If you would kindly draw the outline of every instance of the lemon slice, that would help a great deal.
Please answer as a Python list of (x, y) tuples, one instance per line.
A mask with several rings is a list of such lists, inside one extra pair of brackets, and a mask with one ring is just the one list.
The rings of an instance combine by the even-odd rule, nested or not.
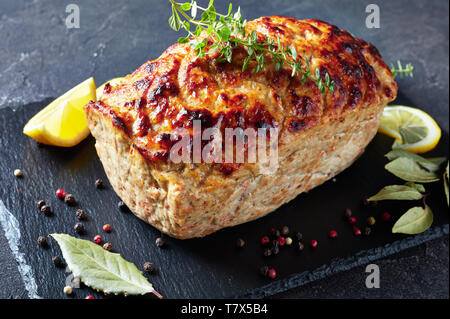
[(91, 100), (96, 101), (96, 92), (94, 79), (91, 77), (73, 88), (55, 100), (30, 119), (23, 129), (23, 133), (42, 143), (55, 146), (70, 147), (75, 146), (89, 135), (89, 131), (84, 113), (83, 107)]
[(96, 92), (97, 100), (100, 100), (102, 97), (105, 85), (108, 83), (113, 87), (120, 83), (122, 81), (123, 77), (118, 77), (116, 78), (115, 78), (106, 82), (99, 87), (97, 88)]
[(441, 137), (441, 130), (433, 118), (423, 111), (419, 109), (406, 106), (396, 105), (394, 106), (386, 106), (382, 115), (378, 132), (380, 132), (396, 139), (392, 147), (402, 149), (415, 153), (423, 153), (434, 149)]

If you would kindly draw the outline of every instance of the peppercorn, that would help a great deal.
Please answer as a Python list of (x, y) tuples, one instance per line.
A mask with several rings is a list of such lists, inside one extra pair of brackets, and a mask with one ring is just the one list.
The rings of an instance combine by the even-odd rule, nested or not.
[(357, 220), (356, 219), (356, 218), (352, 216), (348, 218), (349, 223), (353, 225), (354, 224), (355, 224)]
[(329, 231), (329, 238), (335, 239), (334, 238), (338, 237), (338, 233), (334, 230), (330, 230), (332, 231)]
[(347, 219), (351, 217), (352, 215), (352, 210), (350, 208), (346, 208), (345, 210), (345, 214), (344, 214)]
[(286, 245), (291, 245), (293, 241), (292, 242), (292, 238), (288, 237), (286, 237), (285, 242)]
[(95, 182), (95, 187), (98, 189), (103, 188), (103, 180), (101, 179), (97, 179)]
[(86, 219), (86, 215), (84, 210), (80, 209), (79, 208), (76, 212), (76, 217), (81, 220), (82, 220)]
[(369, 227), (365, 227), (365, 228), (364, 232), (366, 236), (369, 236), (371, 233), (371, 228)]
[(302, 242), (297, 242), (297, 247), (296, 245), (297, 251), (298, 251), (300, 252), (304, 250), (304, 246)]
[(318, 241), (316, 240), (311, 240), (311, 243), (310, 243), (313, 248), (316, 248), (318, 245)]
[(288, 226), (283, 226), (281, 230), (281, 234), (284, 236), (287, 236), (289, 234), (289, 230)]
[(286, 242), (284, 237), (281, 236), (277, 238), (277, 243), (278, 241), (279, 246), (284, 246)]
[(154, 271), (154, 267), (153, 263), (149, 262), (145, 262), (143, 266), (144, 271), (149, 272), (147, 273), (152, 273)]
[(269, 244), (270, 242), (270, 240), (268, 236), (263, 236), (261, 239), (261, 243), (263, 246)]
[(104, 226), (102, 227), (105, 232), (110, 232), (111, 230), (111, 225), (109, 224), (104, 224), (106, 225), (102, 225)]
[(279, 243), (278, 240), (272, 240), (272, 246), (271, 244), (272, 248), (275, 247), (279, 247)]
[(52, 258), (52, 262), (56, 267), (60, 268), (64, 267), (64, 263), (59, 256), (53, 256)]
[(118, 204), (118, 208), (123, 212), (128, 212), (129, 210), (125, 203), (123, 201), (119, 201)]
[(103, 245), (103, 249), (108, 250), (106, 251), (111, 251), (112, 249), (112, 244), (108, 242)]
[(268, 273), (269, 269), (270, 268), (266, 265), (262, 266), (261, 266), (259, 270), (261, 276), (266, 277)]
[(46, 247), (47, 245), (47, 238), (44, 236), (39, 236), (37, 241), (40, 246), (42, 247)]
[(367, 218), (367, 223), (371, 226), (373, 226), (376, 222), (375, 218), (372, 216), (371, 216)]
[(88, 295), (84, 298), (87, 299), (95, 299), (94, 296), (90, 295)]
[(62, 189), (57, 189), (56, 192), (56, 196), (60, 199), (64, 199), (66, 195), (66, 192)]
[(41, 209), (42, 207), (42, 206), (46, 205), (45, 201), (43, 200), (39, 200), (36, 204), (38, 209)]
[(272, 249), (270, 248), (265, 248), (263, 252), (263, 255), (266, 257), (268, 257), (272, 255)]
[(272, 269), (269, 269), (267, 273), (268, 277), (272, 278), (270, 279), (275, 279), (277, 274), (276, 273), (275, 269), (271, 268)]
[(70, 286), (65, 286), (63, 290), (64, 294), (69, 295), (71, 295), (73, 290), (72, 291), (72, 287)]
[(274, 238), (278, 238), (281, 234), (279, 230), (275, 228), (272, 228), (270, 231), (271, 236)]
[(157, 247), (162, 248), (165, 244), (165, 243), (162, 237), (158, 237), (155, 242)]
[(279, 246), (274, 246), (272, 249), (272, 253), (273, 255), (277, 255), (279, 252)]
[(100, 244), (102, 241), (102, 237), (99, 235), (95, 235), (97, 236), (94, 236), (93, 240), (96, 244)]
[(358, 227), (354, 226), (353, 227), (353, 232), (355, 236), (357, 236), (361, 235), (361, 231)]
[(383, 221), (387, 222), (390, 221), (391, 217), (391, 216), (388, 212), (384, 212), (382, 215), (382, 217)]
[(371, 201), (367, 200), (370, 198), (366, 195), (364, 195), (362, 199), (364, 205), (367, 206), (375, 206), (379, 203), (376, 201)]
[(23, 176), (23, 172), (19, 169), (15, 169), (14, 172), (14, 176), (17, 177), (21, 177)]
[(76, 224), (75, 222), (74, 228), (75, 232), (79, 234), (80, 234), (84, 233), (85, 229), (83, 224), (81, 222), (77, 222)]
[(245, 242), (242, 238), (238, 238), (236, 241), (236, 246), (239, 248), (243, 248), (245, 246)]
[(67, 194), (64, 199), (64, 202), (69, 205), (74, 205), (75, 203), (75, 198), (73, 194)]
[(51, 209), (49, 205), (43, 205), (40, 210), (43, 214), (48, 216), (51, 215)]
[(297, 240), (300, 241), (303, 239), (303, 234), (301, 232), (297, 232), (296, 235)]

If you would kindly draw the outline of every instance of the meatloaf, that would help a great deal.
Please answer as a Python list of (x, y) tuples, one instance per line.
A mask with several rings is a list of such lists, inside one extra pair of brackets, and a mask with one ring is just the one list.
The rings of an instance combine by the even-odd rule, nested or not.
[[(244, 47), (234, 48), (232, 63), (218, 61), (216, 52), (198, 58), (189, 44), (173, 44), (158, 59), (147, 62), (114, 86), (106, 85), (101, 100), (86, 104), (85, 110), (90, 130), (96, 141), (97, 152), (113, 188), (134, 214), (170, 236), (182, 239), (205, 236), (223, 228), (251, 221), (273, 211), (296, 196), (325, 182), (352, 164), (361, 154), (376, 133), (384, 106), (396, 97), (397, 86), (388, 67), (375, 47), (337, 27), (318, 20), (301, 20), (277, 16), (259, 18), (246, 24), (247, 32), (255, 31), (262, 42), (266, 36), (279, 40), (283, 46), (293, 45), (300, 56), (309, 60), (311, 73), (318, 69), (323, 78), (327, 72), (335, 83), (333, 92), (327, 91), (323, 95), (312, 80), (302, 81), (301, 76), (291, 76), (291, 70), (287, 64), (278, 70), (269, 54), (264, 56), (264, 68), (255, 73), (257, 62), (252, 60), (244, 72), (242, 66), (248, 54)], [(170, 159), (170, 149), (177, 140), (177, 129), (182, 128), (192, 132), (195, 119), (202, 124), (201, 129), (216, 128), (221, 132), (226, 128), (276, 128), (278, 132), (278, 168), (269, 173), (263, 171), (262, 166), (247, 160), (243, 163), (205, 162), (175, 162)]]

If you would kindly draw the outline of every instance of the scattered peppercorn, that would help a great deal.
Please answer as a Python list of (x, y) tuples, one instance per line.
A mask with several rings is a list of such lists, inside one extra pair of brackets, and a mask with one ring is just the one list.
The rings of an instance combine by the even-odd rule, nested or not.
[(272, 249), (272, 254), (277, 255), (279, 252), (279, 246), (277, 245), (278, 246), (274, 246)]
[(345, 211), (345, 216), (346, 218), (350, 218), (352, 215), (352, 210), (350, 208), (346, 208)]
[(94, 296), (90, 295), (88, 295), (84, 298), (87, 299), (95, 299)]
[(103, 180), (101, 179), (97, 179), (95, 182), (95, 187), (98, 189), (103, 188)]
[(371, 234), (371, 228), (369, 227), (365, 227), (365, 235), (368, 236)]
[(353, 225), (354, 224), (355, 224), (357, 220), (356, 219), (356, 218), (352, 216), (348, 218), (349, 223)]
[(371, 216), (367, 218), (367, 223), (371, 226), (373, 226), (376, 222), (375, 218), (372, 216)]
[(73, 290), (72, 291), (72, 287), (70, 286), (65, 286), (63, 290), (64, 294), (69, 295), (71, 295)]
[(162, 237), (158, 237), (155, 242), (157, 247), (162, 248), (165, 244), (165, 243)]
[(149, 262), (145, 262), (143, 266), (144, 271), (149, 272), (147, 273), (152, 273), (154, 271), (154, 267), (153, 263)]
[(361, 231), (358, 227), (354, 226), (353, 227), (353, 232), (355, 236), (357, 236), (361, 235)]
[(42, 207), (42, 206), (46, 205), (45, 201), (43, 200), (39, 200), (36, 204), (38, 209), (41, 209)]
[(23, 176), (23, 172), (19, 169), (15, 169), (14, 172), (14, 176), (17, 177), (21, 177)]
[(51, 209), (49, 205), (43, 205), (40, 210), (43, 214), (49, 216), (51, 213)]
[(268, 277), (272, 278), (270, 279), (275, 279), (277, 275), (275, 269), (271, 268), (272, 269), (269, 269), (267, 273)]
[(298, 249), (296, 250), (300, 252), (304, 250), (304, 246), (302, 242), (298, 242), (296, 248)]
[(301, 241), (303, 238), (303, 234), (301, 232), (297, 232), (296, 235), (297, 240)]
[(286, 242), (285, 238), (281, 236), (277, 238), (277, 243), (278, 241), (279, 246), (284, 246)]
[(281, 230), (281, 234), (284, 236), (287, 236), (289, 234), (289, 230), (288, 226), (283, 226)]
[(272, 228), (270, 231), (271, 236), (274, 238), (278, 238), (281, 234), (279, 230), (275, 228)]
[(391, 216), (388, 212), (384, 212), (382, 215), (382, 217), (383, 221), (387, 222), (390, 221), (391, 217)]
[(269, 244), (270, 242), (270, 240), (268, 236), (263, 236), (261, 239), (261, 243), (263, 246)]
[(81, 220), (82, 220), (86, 219), (86, 215), (84, 210), (80, 209), (77, 209), (76, 213), (76, 217)]
[(292, 243), (293, 242), (291, 237), (286, 237), (285, 241), (286, 245), (291, 245)]
[(40, 246), (42, 247), (46, 247), (47, 245), (47, 238), (44, 236), (39, 236), (37, 241)]
[(259, 270), (261, 276), (266, 277), (268, 273), (269, 269), (270, 268), (266, 265), (262, 266), (261, 266)]
[(334, 230), (330, 230), (332, 231), (329, 231), (329, 238), (335, 239), (334, 238), (338, 237), (338, 233)]
[(74, 205), (75, 203), (75, 198), (73, 194), (67, 194), (64, 199), (64, 202), (69, 205)]
[(80, 234), (84, 233), (85, 229), (83, 224), (81, 222), (77, 222), (76, 224), (75, 222), (74, 228), (75, 232), (79, 234)]
[(272, 249), (270, 248), (265, 248), (263, 252), (263, 255), (266, 257), (268, 257), (272, 255)]
[(106, 251), (111, 251), (112, 249), (112, 244), (108, 242), (103, 245), (103, 249), (108, 250)]
[(66, 192), (62, 189), (57, 189), (56, 191), (56, 195), (58, 198), (63, 200), (65, 198), (66, 194)]
[(52, 262), (56, 267), (60, 268), (64, 267), (64, 263), (59, 256), (53, 256), (52, 258)]
[(104, 226), (102, 227), (105, 232), (110, 232), (111, 230), (111, 225), (109, 224), (104, 224), (106, 225), (102, 225)]
[(239, 248), (243, 248), (245, 246), (245, 242), (242, 238), (238, 238), (236, 241), (236, 246)]
[(316, 240), (311, 240), (311, 245), (314, 249), (315, 248), (318, 246), (318, 241)]
[(364, 205), (367, 206), (375, 206), (379, 203), (376, 201), (369, 201), (368, 198), (370, 198), (366, 195), (364, 195), (362, 199)]
[(118, 204), (118, 208), (123, 212), (127, 212), (129, 211), (127, 206), (126, 205), (123, 201), (119, 201)]
[(102, 241), (102, 237), (99, 235), (95, 235), (93, 239), (96, 244), (100, 244)]

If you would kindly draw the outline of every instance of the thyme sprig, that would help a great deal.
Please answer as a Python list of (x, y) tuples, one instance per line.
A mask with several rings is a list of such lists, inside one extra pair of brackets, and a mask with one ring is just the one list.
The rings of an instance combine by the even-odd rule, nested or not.
[(391, 63), (390, 68), (391, 66), (391, 72), (394, 78), (395, 78), (398, 73), (402, 79), (404, 76), (405, 75), (411, 77), (413, 77), (414, 66), (410, 63), (407, 63), (404, 68), (400, 60), (397, 60), (397, 66)]
[[(247, 22), (243, 18), (239, 8), (233, 14), (233, 7), (230, 2), (227, 15), (217, 13), (212, 0), (206, 8), (199, 6), (196, 1), (186, 2), (177, 2), (173, 0), (169, 0), (172, 6), (172, 14), (169, 20), (170, 27), (176, 31), (183, 29), (187, 31), (188, 35), (178, 39), (178, 43), (189, 43), (191, 47), (195, 49), (198, 57), (202, 57), (207, 54), (219, 52), (218, 61), (231, 63), (233, 50), (239, 46), (245, 47), (248, 54), (242, 66), (242, 71), (245, 71), (252, 60), (256, 61), (255, 74), (264, 68), (264, 54), (270, 54), (275, 64), (275, 70), (280, 70), (284, 64), (288, 65), (292, 70), (291, 76), (300, 75), (302, 85), (309, 79), (314, 82), (323, 95), (327, 89), (330, 93), (334, 92), (334, 82), (326, 71), (322, 76), (320, 70), (316, 68), (313, 76), (310, 71), (310, 64), (307, 58), (301, 57), (294, 46), (283, 46), (278, 36), (276, 40), (264, 35), (264, 41), (259, 40), (257, 32), (246, 33), (245, 26)], [(200, 38), (201, 32), (205, 32), (208, 37), (213, 36), (215, 42), (208, 47), (208, 39)], [(196, 19), (200, 10), (200, 18)]]

